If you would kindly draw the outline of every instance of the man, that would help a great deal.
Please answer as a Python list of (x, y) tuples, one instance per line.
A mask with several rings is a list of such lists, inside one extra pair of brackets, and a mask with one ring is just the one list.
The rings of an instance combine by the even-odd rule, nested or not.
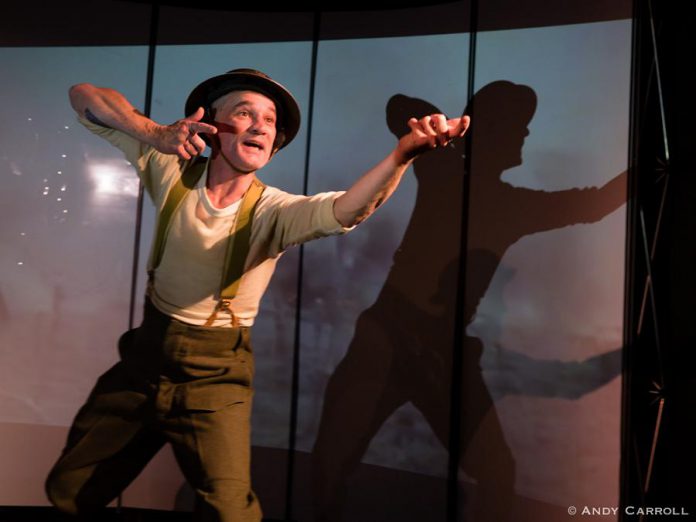
[[(119, 92), (84, 83), (70, 89), (70, 102), (87, 128), (119, 147), (134, 166), (160, 214), (149, 262), (150, 278), (142, 326), (125, 333), (119, 341), (120, 361), (101, 377), (72, 425), (64, 451), (50, 474), (46, 486), (49, 498), (59, 509), (72, 513), (94, 512), (117, 496), (137, 475), (165, 442), (171, 443), (179, 465), (196, 493), (195, 519), (199, 521), (260, 521), (261, 507), (251, 489), (249, 473), (249, 422), (253, 365), (249, 332), (278, 258), (289, 247), (318, 237), (343, 233), (364, 220), (393, 193), (409, 164), (422, 152), (445, 145), (466, 132), (469, 117), (448, 120), (440, 114), (409, 120), (410, 130), (388, 156), (345, 191), (308, 196), (291, 195), (260, 183), (254, 174), (295, 137), (300, 125), (300, 108), (288, 90), (263, 73), (249, 69), (237, 69), (202, 82), (191, 93), (186, 103), (187, 118), (163, 126), (140, 114)], [(207, 143), (211, 146), (211, 158), (200, 160)]]

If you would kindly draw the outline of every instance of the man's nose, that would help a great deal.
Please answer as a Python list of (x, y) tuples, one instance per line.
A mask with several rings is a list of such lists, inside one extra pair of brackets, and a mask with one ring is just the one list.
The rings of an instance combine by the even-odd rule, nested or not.
[(257, 119), (254, 119), (250, 127), (249, 126), (249, 131), (255, 134), (262, 135), (262, 134), (266, 134), (267, 131), (262, 121)]

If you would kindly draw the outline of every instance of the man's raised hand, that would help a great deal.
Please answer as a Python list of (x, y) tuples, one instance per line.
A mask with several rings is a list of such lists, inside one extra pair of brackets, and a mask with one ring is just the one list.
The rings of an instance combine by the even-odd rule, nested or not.
[(432, 114), (419, 119), (411, 118), (408, 122), (411, 131), (400, 139), (397, 148), (397, 153), (401, 162), (406, 163), (424, 152), (432, 149), (446, 147), (453, 139), (464, 136), (470, 124), (470, 119), (467, 115), (458, 118), (448, 119), (442, 114)]
[(180, 159), (188, 160), (200, 154), (205, 150), (206, 144), (199, 135), (200, 133), (211, 134), (217, 133), (217, 128), (214, 126), (201, 121), (205, 113), (203, 108), (199, 107), (196, 112), (186, 118), (177, 121), (169, 125), (158, 126), (154, 134), (153, 146), (161, 152), (169, 154), (176, 154)]

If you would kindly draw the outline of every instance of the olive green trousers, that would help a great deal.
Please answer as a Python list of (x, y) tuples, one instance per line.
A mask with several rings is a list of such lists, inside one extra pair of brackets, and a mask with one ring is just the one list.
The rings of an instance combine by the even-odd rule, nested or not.
[(250, 473), (250, 417), (252, 398), (253, 361), (249, 328), (219, 328), (187, 325), (164, 315), (147, 302), (142, 326), (125, 333), (119, 341), (120, 361), (99, 378), (86, 403), (79, 411), (69, 432), (66, 447), (47, 478), (46, 489), (50, 502), (63, 511), (74, 514), (89, 514), (101, 509), (121, 493), (165, 443), (170, 443), (181, 470), (195, 492), (194, 520), (201, 522), (257, 522), (261, 520), (261, 508), (251, 488)]

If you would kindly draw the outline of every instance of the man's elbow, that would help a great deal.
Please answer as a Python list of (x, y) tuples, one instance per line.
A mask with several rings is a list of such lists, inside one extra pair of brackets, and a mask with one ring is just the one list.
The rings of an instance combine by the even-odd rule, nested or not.
[(76, 112), (81, 115), (84, 115), (86, 106), (86, 101), (94, 90), (94, 86), (88, 83), (79, 83), (70, 87), (69, 92), (69, 98), (71, 105)]
[(340, 198), (334, 201), (333, 210), (334, 219), (339, 223), (342, 227), (349, 228), (358, 224), (358, 216), (352, 212), (348, 212), (340, 206)]
[(350, 228), (354, 227), (358, 225), (367, 219), (371, 213), (370, 212), (354, 213), (337, 212), (334, 208), (334, 216), (336, 220), (342, 227), (346, 228)]
[(345, 228), (349, 228), (355, 225), (357, 223), (354, 223), (355, 220), (348, 216), (342, 213), (338, 212), (334, 209), (334, 217), (338, 224)]

